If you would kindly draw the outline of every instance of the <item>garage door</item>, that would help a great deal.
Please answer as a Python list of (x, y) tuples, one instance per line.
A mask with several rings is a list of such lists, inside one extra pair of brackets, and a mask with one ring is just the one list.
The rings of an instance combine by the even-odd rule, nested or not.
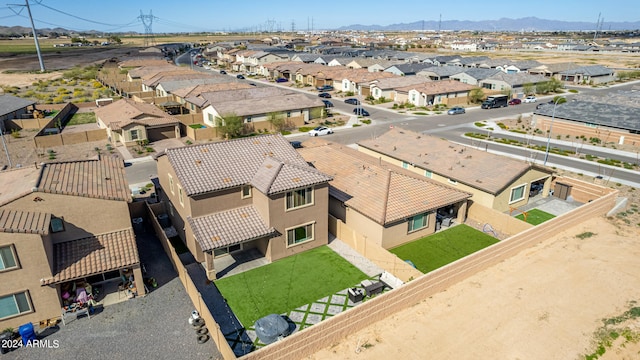
[(175, 133), (175, 129), (174, 125), (169, 127), (147, 128), (147, 136), (149, 141), (151, 142), (166, 139), (174, 138), (176, 137)]

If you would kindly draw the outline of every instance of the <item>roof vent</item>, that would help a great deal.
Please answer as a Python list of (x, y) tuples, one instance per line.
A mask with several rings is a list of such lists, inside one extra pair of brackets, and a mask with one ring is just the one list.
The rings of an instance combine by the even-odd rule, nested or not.
[(247, 218), (248, 216), (248, 214), (246, 213), (242, 213), (239, 215), (243, 218)]
[(201, 166), (201, 160), (195, 160), (195, 164), (199, 166), (200, 164)]
[(209, 151), (208, 148), (203, 148), (202, 147), (201, 152), (206, 153)]
[(296, 182), (300, 182), (301, 180), (302, 179), (295, 177), (297, 178), (293, 178), (292, 181)]
[(225, 178), (224, 177), (223, 182), (227, 183), (231, 182), (231, 178), (227, 178), (229, 177)]
[(212, 240), (215, 241), (219, 241), (221, 240), (220, 236), (216, 235), (212, 237)]

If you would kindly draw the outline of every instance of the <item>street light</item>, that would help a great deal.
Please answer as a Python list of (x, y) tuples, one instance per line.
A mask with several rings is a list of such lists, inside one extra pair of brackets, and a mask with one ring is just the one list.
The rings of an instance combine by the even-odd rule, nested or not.
[(566, 98), (558, 96), (553, 99), (554, 107), (553, 107), (551, 123), (549, 128), (549, 132), (546, 147), (545, 156), (543, 164), (543, 166), (546, 166), (549, 154), (550, 142), (553, 124), (555, 117), (555, 113), (556, 107), (558, 104), (566, 102)]

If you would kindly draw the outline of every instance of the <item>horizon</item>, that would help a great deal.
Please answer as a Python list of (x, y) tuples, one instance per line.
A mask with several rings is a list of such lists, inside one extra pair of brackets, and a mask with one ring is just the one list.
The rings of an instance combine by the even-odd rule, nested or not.
[[(538, 2), (535, 8), (524, 6), (516, 8), (506, 6), (497, 8), (485, 6), (470, 0), (460, 0), (452, 11), (451, 5), (419, 3), (406, 5), (395, 12), (385, 11), (388, 3), (377, 0), (372, 1), (356, 0), (346, 6), (341, 1), (325, 0), (321, 8), (331, 9), (326, 12), (314, 5), (307, 10), (300, 10), (297, 2), (289, 0), (273, 0), (267, 4), (253, 0), (249, 0), (233, 5), (232, 9), (226, 10), (224, 4), (214, 4), (201, 0), (190, 1), (188, 7), (177, 5), (173, 2), (144, 0), (136, 2), (136, 6), (124, 15), (119, 11), (132, 5), (128, 2), (117, 0), (111, 1), (107, 7), (104, 3), (88, 1), (61, 1), (43, 0), (39, 2), (29, 2), (36, 29), (59, 28), (81, 32), (95, 31), (121, 33), (129, 32), (146, 33), (145, 23), (150, 26), (153, 33), (228, 32), (286, 32), (334, 30), (342, 27), (359, 26), (369, 27), (422, 22), (457, 21), (461, 22), (498, 21), (505, 19), (515, 20), (534, 17), (542, 20), (589, 23), (596, 27), (600, 20), (602, 29), (606, 30), (607, 24), (640, 22), (635, 12), (619, 11), (626, 7), (635, 8), (636, 4), (629, 0), (614, 0), (607, 2), (605, 9), (597, 9), (601, 3), (594, 0), (567, 0), (560, 2), (544, 0)], [(31, 27), (25, 6), (7, 5), (0, 8), (0, 18), (3, 26), (16, 26)], [(226, 11), (221, 18), (218, 14), (222, 10)], [(530, 31), (536, 29), (524, 28), (522, 30)], [(211, 9), (206, 11), (197, 11), (197, 9)], [(426, 31), (438, 29), (422, 28)]]

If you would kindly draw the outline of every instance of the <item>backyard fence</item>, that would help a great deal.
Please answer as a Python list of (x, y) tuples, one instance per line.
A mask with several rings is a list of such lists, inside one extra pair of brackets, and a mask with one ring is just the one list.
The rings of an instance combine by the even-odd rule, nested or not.
[(509, 215), (474, 202), (468, 208), (468, 218), (481, 224), (489, 224), (493, 229), (510, 236), (511, 235), (516, 234), (533, 227), (533, 225)]
[(300, 359), (311, 355), (322, 349), (344, 340), (344, 338), (378, 321), (386, 319), (392, 314), (408, 308), (421, 301), (513, 256), (523, 250), (531, 247), (568, 228), (598, 216), (603, 216), (614, 206), (617, 195), (617, 190), (600, 198), (537, 226), (529, 229), (468, 256), (422, 276), (398, 288), (375, 297), (362, 304), (294, 334), (282, 340), (246, 355), (242, 358), (249, 360), (259, 359), (263, 360), (278, 359)]
[(229, 360), (237, 358), (221, 331), (219, 326), (203, 300), (200, 294), (175, 250), (171, 244), (164, 231), (157, 220), (157, 215), (165, 213), (164, 203), (157, 203), (155, 204), (147, 204), (149, 219), (166, 253), (176, 272), (195, 308), (205, 322), (211, 337), (215, 342), (224, 359)]

